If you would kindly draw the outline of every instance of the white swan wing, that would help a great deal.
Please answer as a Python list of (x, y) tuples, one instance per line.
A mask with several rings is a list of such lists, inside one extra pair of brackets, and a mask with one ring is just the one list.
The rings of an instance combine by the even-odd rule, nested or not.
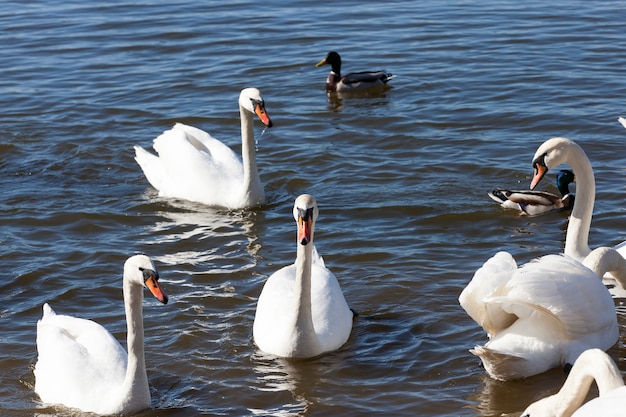
[(178, 130), (184, 132), (186, 138), (200, 153), (207, 153), (211, 155), (212, 162), (223, 169), (234, 169), (238, 174), (241, 169), (241, 160), (232, 149), (219, 140), (215, 138), (208, 133), (198, 128), (180, 123), (176, 123), (172, 130)]
[(124, 379), (126, 370), (127, 354), (114, 337), (100, 325), (92, 321), (63, 315), (56, 315), (46, 303), (44, 307), (44, 315), (37, 325), (37, 339), (38, 359), (34, 369), (35, 379), (35, 391), (44, 403), (59, 403), (85, 410), (96, 411), (103, 400), (102, 393), (117, 389)]
[[(529, 262), (519, 269), (514, 278), (507, 284), (510, 288), (507, 296), (511, 301), (510, 306), (503, 305), (504, 309), (520, 317), (528, 317), (534, 309), (544, 309), (551, 312), (562, 323), (563, 329), (568, 338), (572, 340), (580, 340), (596, 337), (611, 339), (617, 338), (617, 326), (614, 305), (610, 295), (598, 277), (590, 270), (574, 259), (561, 255), (547, 255), (535, 261)], [(602, 348), (609, 348), (612, 344)]]
[(517, 264), (511, 255), (506, 252), (499, 252), (484, 263), (481, 268), (477, 270), (472, 279), (459, 296), (459, 303), (473, 320), (481, 326), (487, 333), (491, 335), (495, 333), (500, 329), (506, 328), (515, 318), (495, 304), (488, 305), (487, 300), (491, 297), (501, 295), (503, 290), (517, 269)]
[(296, 266), (293, 264), (282, 268), (271, 275), (266, 281), (257, 302), (257, 306), (253, 326), (253, 338), (258, 347), (263, 351), (276, 353), (282, 351), (289, 342), (290, 332), (294, 325), (293, 318), (293, 312), (296, 308), (295, 301), (295, 286)]
[(312, 311), (313, 324), (321, 346), (324, 351), (331, 351), (340, 348), (348, 339), (351, 333), (353, 318), (353, 314), (346, 301), (337, 279), (331, 271), (322, 265), (313, 263), (312, 268), (312, 285), (311, 289)]
[[(158, 154), (160, 167), (152, 161), (156, 169), (162, 169), (160, 174), (149, 173), (144, 169), (146, 175), (153, 186), (159, 190), (161, 196), (181, 198), (211, 205), (232, 205), (234, 200), (241, 198), (243, 183), (243, 166), (237, 156), (231, 149), (202, 130), (188, 126), (179, 123), (155, 139), (153, 145)], [(158, 184), (154, 184), (150, 177), (158, 178)]]

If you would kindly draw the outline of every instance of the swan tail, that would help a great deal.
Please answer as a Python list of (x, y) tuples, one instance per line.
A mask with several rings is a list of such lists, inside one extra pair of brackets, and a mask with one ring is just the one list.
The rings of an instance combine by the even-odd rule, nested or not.
[(469, 351), (471, 353), (480, 358), (485, 369), (491, 377), (497, 380), (504, 381), (524, 378), (528, 375), (520, 371), (526, 368), (527, 359), (521, 356), (517, 356), (509, 353), (504, 353), (496, 351), (484, 346), (477, 346)]
[(46, 318), (51, 317), (56, 315), (55, 311), (52, 309), (48, 303), (45, 303), (43, 306), (43, 314), (42, 318)]
[(139, 146), (134, 146), (135, 154), (135, 160), (142, 169), (149, 183), (157, 190), (162, 190), (164, 185), (164, 180), (163, 176), (164, 174), (162, 165), (160, 159), (158, 157)]

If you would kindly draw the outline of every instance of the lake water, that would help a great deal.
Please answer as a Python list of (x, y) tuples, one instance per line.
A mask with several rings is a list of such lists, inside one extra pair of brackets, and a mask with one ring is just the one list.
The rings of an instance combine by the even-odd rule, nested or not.
[[(97, 320), (125, 343), (125, 322), (120, 291), (123, 260), (139, 250), (154, 258), (171, 301), (165, 307), (148, 296), (144, 305), (147, 364), (153, 407), (141, 416), (363, 416), (376, 414), (418, 416), (516, 416), (531, 402), (557, 390), (565, 378), (560, 369), (521, 381), (504, 383), (491, 380), (468, 349), (487, 340), (485, 334), (464, 312), (456, 299), (477, 268), (498, 250), (510, 251), (520, 264), (544, 254), (563, 250), (567, 213), (528, 218), (502, 209), (485, 194), (494, 187), (527, 188), (532, 174), (531, 160), (537, 147), (549, 137), (566, 136), (582, 145), (595, 167), (597, 190), (590, 246), (613, 245), (625, 240), (626, 131), (615, 119), (624, 114), (626, 51), (622, 2), (596, 1), (411, 1), (320, 3), (314, 2), (190, 1), (5, 1), (0, 4), (0, 214), (2, 221), (0, 259), (0, 416), (81, 415), (68, 409), (43, 406), (33, 391), (36, 325), (46, 301), (59, 312)], [(295, 224), (291, 215), (294, 198), (301, 193), (315, 194), (321, 210), (315, 234), (317, 248), (339, 280), (350, 306), (359, 313), (349, 340), (339, 351), (306, 361), (284, 361), (259, 352), (251, 339), (256, 300), (268, 275), (295, 259)], [(158, 197), (133, 159), (133, 145), (150, 147), (153, 139), (177, 121), (203, 128), (240, 153), (238, 94), (247, 85), (260, 88), (275, 126), (264, 132), (257, 121), (258, 163), (268, 202), (258, 209), (232, 212)], [(332, 49), (343, 54), (344, 72), (382, 68), (397, 75), (386, 92), (374, 95), (328, 99), (323, 86), (330, 67), (314, 67)], [(626, 313), (617, 300), (621, 341), (608, 352), (626, 372)], [(540, 187), (555, 192), (554, 173)]]

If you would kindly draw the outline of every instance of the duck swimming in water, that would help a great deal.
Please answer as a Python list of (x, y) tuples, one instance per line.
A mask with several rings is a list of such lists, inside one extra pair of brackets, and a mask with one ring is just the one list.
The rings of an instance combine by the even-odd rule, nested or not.
[(316, 64), (316, 68), (326, 64), (331, 66), (331, 70), (326, 81), (325, 87), (327, 91), (334, 92), (341, 92), (356, 91), (376, 87), (384, 87), (388, 81), (395, 77), (384, 70), (376, 71), (354, 72), (341, 76), (341, 56), (336, 52), (331, 50), (325, 58)]
[(517, 210), (523, 215), (529, 215), (533, 216), (555, 211), (568, 210), (572, 208), (574, 203), (574, 195), (569, 193), (569, 184), (575, 181), (574, 173), (570, 170), (562, 170), (557, 174), (556, 181), (557, 187), (561, 195), (560, 197), (554, 194), (542, 191), (526, 190), (511, 190), (498, 188), (487, 194), (494, 200), (499, 203), (502, 207)]

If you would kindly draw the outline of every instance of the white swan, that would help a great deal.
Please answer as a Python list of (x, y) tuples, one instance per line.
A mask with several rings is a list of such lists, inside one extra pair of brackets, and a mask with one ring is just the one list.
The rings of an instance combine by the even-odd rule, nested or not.
[(621, 125), (626, 128), (626, 118), (622, 117), (619, 117), (618, 120)]
[(62, 405), (100, 414), (129, 413), (149, 408), (151, 400), (144, 358), (144, 339), (142, 310), (143, 296), (143, 287), (147, 286), (156, 298), (164, 304), (169, 300), (158, 284), (158, 274), (150, 258), (144, 255), (136, 255), (128, 259), (124, 264), (123, 288), (127, 325), (127, 354), (114, 337), (100, 325), (92, 321), (63, 315), (57, 315), (46, 303), (43, 308), (43, 316), (37, 325), (37, 338), (38, 360), (34, 369), (35, 381), (35, 391), (44, 403)]
[[(620, 372), (614, 362), (606, 353), (599, 349), (590, 349), (582, 353), (574, 364), (562, 388), (558, 393), (540, 400), (530, 405), (520, 416), (524, 417), (619, 417), (623, 416), (626, 408), (626, 388)], [(597, 384), (599, 391), (599, 397), (593, 399), (581, 407), (594, 380)]]
[(297, 198), (292, 212), (297, 223), (297, 255), (295, 263), (279, 270), (270, 276), (266, 282), (258, 300), (253, 329), (254, 341), (262, 351), (282, 357), (293, 358), (310, 358), (339, 348), (348, 340), (352, 326), (353, 314), (346, 302), (338, 282), (333, 273), (326, 268), (323, 261), (314, 248), (313, 239), (315, 222), (319, 212), (315, 198), (305, 194)]
[[(623, 265), (615, 265), (615, 249), (599, 250), (589, 255), (587, 240), (593, 200), (588, 198), (587, 193), (595, 194), (593, 176), (588, 160), (578, 145), (565, 138), (553, 138), (540, 145), (532, 162), (536, 172), (531, 184), (532, 189), (550, 167), (568, 161), (572, 167), (578, 181), (577, 195), (567, 233), (565, 255), (547, 255), (518, 268), (511, 255), (502, 251), (486, 262), (476, 273), (459, 298), (460, 305), (488, 333), (489, 341), (485, 346), (478, 346), (470, 351), (480, 357), (488, 373), (495, 379), (506, 380), (528, 377), (575, 360), (582, 351), (589, 348), (607, 349), (617, 341), (618, 333), (614, 302), (599, 277), (612, 270), (618, 276)], [(578, 253), (582, 259), (590, 256), (588, 262), (593, 271), (569, 254)], [(626, 277), (620, 276), (620, 282), (626, 284)]]
[(140, 166), (151, 185), (158, 190), (160, 196), (179, 198), (214, 206), (219, 206), (234, 209), (254, 207), (264, 203), (264, 190), (261, 183), (257, 167), (252, 115), (256, 114), (265, 126), (272, 127), (272, 122), (265, 110), (265, 104), (257, 88), (247, 88), (242, 90), (239, 98), (242, 144), (242, 163), (234, 152), (228, 147), (202, 130), (179, 123), (155, 139), (153, 146), (158, 154), (157, 157), (139, 146), (135, 146), (135, 159)]

